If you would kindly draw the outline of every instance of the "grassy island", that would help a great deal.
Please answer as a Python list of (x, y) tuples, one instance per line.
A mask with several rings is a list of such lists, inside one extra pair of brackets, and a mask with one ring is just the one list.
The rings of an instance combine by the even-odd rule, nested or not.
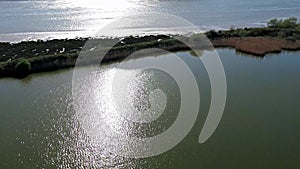
[(206, 33), (209, 38), (212, 42), (215, 47), (232, 47), (239, 51), (257, 56), (263, 56), (269, 53), (278, 53), (282, 50), (300, 50), (300, 25), (297, 21), (297, 18), (292, 17), (287, 19), (272, 19), (268, 22), (267, 27), (261, 28), (255, 28), (233, 29), (225, 31), (219, 31), (217, 32), (213, 30)]
[[(15, 44), (0, 42), (0, 77), (13, 77), (22, 78), (29, 74), (39, 72), (55, 70), (74, 66), (79, 53), (89, 38), (79, 38), (77, 39), (69, 39), (42, 41), (41, 40), (35, 41), (20, 42)], [(292, 17), (287, 19), (273, 19), (268, 22), (267, 27), (259, 28), (242, 28), (226, 30), (221, 30), (217, 31), (213, 30), (206, 32), (205, 34), (215, 47), (230, 47), (234, 48), (238, 51), (262, 57), (268, 53), (278, 53), (282, 50), (300, 50), (300, 25), (297, 21), (297, 19)], [(159, 48), (171, 51), (187, 50), (191, 49), (181, 42), (168, 35), (150, 35), (152, 36), (134, 37), (133, 36), (124, 38), (112, 48), (109, 51), (106, 55), (103, 61), (104, 62), (119, 60), (123, 59), (138, 50), (150, 48)], [(117, 39), (93, 39), (94, 41), (101, 40), (102, 42), (115, 40)], [(188, 40), (192, 40), (198, 35), (196, 34), (189, 37), (184, 37)]]

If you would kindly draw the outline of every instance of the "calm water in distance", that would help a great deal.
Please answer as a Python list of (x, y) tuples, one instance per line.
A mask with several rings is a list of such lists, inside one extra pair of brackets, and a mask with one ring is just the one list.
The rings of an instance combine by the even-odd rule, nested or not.
[[(185, 19), (191, 22), (202, 30), (217, 29), (227, 29), (232, 26), (237, 27), (252, 26), (263, 26), (270, 18), (284, 18), (293, 16), (300, 18), (300, 0), (270, 0), (266, 1), (256, 0), (185, 0), (125, 0), (115, 0), (111, 1), (101, 0), (58, 0), (30, 1), (26, 1), (0, 1), (0, 41), (16, 41), (34, 39), (41, 39), (92, 36), (103, 26), (121, 17), (147, 12), (159, 12), (176, 15)], [(149, 29), (142, 30), (143, 32), (150, 33), (177, 33), (176, 29), (159, 29), (150, 25)], [(132, 24), (129, 29), (138, 29), (140, 25)]]

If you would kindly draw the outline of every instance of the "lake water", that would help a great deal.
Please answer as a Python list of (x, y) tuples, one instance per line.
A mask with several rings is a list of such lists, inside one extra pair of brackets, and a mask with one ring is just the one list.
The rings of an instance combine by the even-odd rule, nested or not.
[[(89, 0), (85, 1), (79, 0), (66, 0), (20, 1), (0, 1), (0, 41), (8, 41), (13, 42), (22, 40), (43, 39), (63, 38), (92, 36), (103, 26), (119, 18), (126, 16), (130, 16), (144, 12), (159, 12), (171, 14), (184, 18), (191, 22), (202, 30), (217, 29), (227, 29), (232, 26), (237, 27), (249, 26), (254, 27), (265, 25), (268, 20), (272, 18), (285, 18), (293, 16), (300, 18), (300, 0), (270, 0), (266, 1), (256, 0), (251, 1), (247, 0), (188, 0), (184, 1), (180, 0), (154, 0), (115, 0), (111, 1), (101, 0)], [(147, 29), (142, 30), (143, 32), (154, 33), (189, 33), (187, 32), (178, 32), (177, 28), (171, 29), (169, 28), (165, 30), (157, 28), (155, 24)], [(132, 24), (128, 29), (139, 29), (139, 24)]]
[[(300, 52), (284, 52), (280, 54), (267, 55), (264, 59), (240, 54), (231, 49), (217, 49), (224, 66), (227, 79), (228, 90), (227, 101), (223, 117), (216, 131), (208, 141), (202, 144), (198, 144), (198, 138), (209, 109), (210, 97), (210, 86), (207, 73), (203, 65), (193, 56), (188, 52), (181, 52), (175, 53), (187, 63), (195, 75), (201, 93), (201, 105), (196, 123), (185, 139), (172, 149), (158, 156), (141, 159), (132, 159), (116, 156), (107, 151), (94, 145), (86, 135), (87, 131), (82, 126), (72, 104), (72, 81), (73, 69), (67, 69), (53, 72), (34, 74), (22, 80), (18, 80), (10, 78), (0, 79), (0, 129), (1, 133), (0, 142), (0, 168), (72, 168), (80, 166), (122, 168), (260, 168), (299, 168), (300, 146), (299, 100), (300, 94)], [(178, 88), (169, 77), (162, 72), (152, 71), (143, 73), (143, 82), (138, 84), (153, 89), (152, 85), (158, 85), (173, 97), (168, 98), (167, 113), (161, 120), (165, 122), (158, 122), (143, 131), (149, 135), (153, 135), (164, 131), (176, 119), (180, 95), (185, 95), (187, 93), (178, 93)], [(135, 73), (137, 69), (125, 70), (116, 68), (118, 63), (104, 65), (99, 73), (101, 81), (97, 81), (102, 90), (108, 90), (105, 86), (105, 78), (111, 71), (120, 70), (125, 75)], [(149, 63), (155, 60), (166, 63), (172, 63), (174, 57), (170, 55), (157, 56), (140, 58), (127, 61), (133, 64)], [(81, 97), (85, 98), (91, 92), (100, 93), (96, 97), (99, 102), (101, 110), (110, 111), (108, 107), (101, 107), (107, 103), (107, 98), (100, 91), (83, 88)], [(143, 109), (148, 106), (147, 97), (143, 97), (142, 90), (136, 90), (140, 92), (133, 93), (133, 99), (136, 95), (141, 97), (136, 100), (138, 109)], [(122, 126), (118, 123), (112, 123), (117, 127), (121, 127), (123, 133), (136, 135), (140, 128)], [(89, 116), (93, 120), (93, 111)], [(178, 68), (178, 73), (182, 70)]]

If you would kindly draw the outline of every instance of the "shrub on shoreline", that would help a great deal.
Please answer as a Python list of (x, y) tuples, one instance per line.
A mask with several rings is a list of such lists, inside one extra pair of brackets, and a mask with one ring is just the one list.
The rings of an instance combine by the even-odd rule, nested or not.
[(31, 69), (31, 63), (26, 59), (21, 59), (15, 66), (16, 76), (19, 77), (23, 77), (27, 75), (27, 73), (28, 75)]
[(299, 27), (300, 24), (297, 24), (297, 18), (295, 17), (289, 17), (291, 18), (283, 19), (271, 19), (267, 24), (268, 27), (273, 28), (294, 28)]

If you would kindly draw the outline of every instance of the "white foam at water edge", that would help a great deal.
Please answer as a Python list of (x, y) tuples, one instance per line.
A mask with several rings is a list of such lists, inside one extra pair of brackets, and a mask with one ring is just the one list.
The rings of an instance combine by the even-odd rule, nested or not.
[(0, 34), (0, 42), (4, 42), (17, 43), (23, 41), (34, 41), (41, 40), (45, 41), (55, 39), (64, 39), (82, 38), (88, 37), (93, 33), (86, 31), (64, 31), (60, 32), (34, 32), (18, 33), (4, 34)]
[[(73, 31), (51, 32), (36, 32), (16, 33), (4, 34), (0, 34), (0, 42), (4, 42), (17, 43), (23, 41), (34, 41), (41, 40), (45, 41), (55, 39), (68, 39), (79, 38), (96, 37), (100, 38), (107, 37), (122, 37), (132, 35), (138, 36), (155, 35), (162, 34), (169, 35), (173, 35), (177, 34), (182, 35), (189, 35), (194, 33), (198, 33), (200, 32), (195, 32), (191, 29), (182, 27), (181, 28), (177, 27), (178, 28), (147, 28), (141, 29), (137, 28), (129, 29), (125, 29), (122, 31), (113, 31), (109, 34), (101, 34), (101, 32), (95, 33), (95, 31)], [(209, 30), (208, 28), (202, 28), (203, 32)]]
[[(34, 32), (18, 33), (4, 34), (0, 34), (0, 42), (4, 42), (17, 43), (23, 41), (34, 41), (41, 40), (45, 41), (55, 39), (64, 39), (85, 38), (92, 37), (96, 38), (113, 37), (123, 37), (131, 35), (137, 36), (156, 35), (162, 34), (167, 35), (182, 35), (189, 36), (196, 33), (201, 33), (211, 30), (227, 30), (231, 28), (227, 26), (197, 26), (202, 32), (196, 32), (193, 27), (189, 27), (155, 28), (118, 28), (118, 30), (113, 30), (110, 32), (103, 34), (100, 32), (94, 33), (97, 31), (72, 31), (50, 32)], [(266, 25), (266, 23), (253, 23), (246, 25), (237, 25), (233, 28), (254, 27), (262, 27)]]

